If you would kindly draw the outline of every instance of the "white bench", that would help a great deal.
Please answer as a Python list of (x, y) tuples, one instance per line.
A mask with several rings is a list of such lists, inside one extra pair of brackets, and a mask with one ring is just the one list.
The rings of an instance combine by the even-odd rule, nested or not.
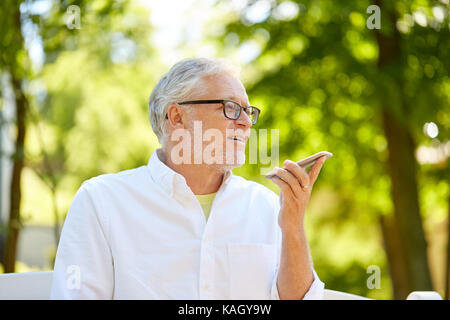
[[(37, 272), (15, 273), (0, 274), (0, 300), (49, 300), (52, 279), (53, 271), (39, 271)], [(370, 300), (372, 299), (343, 292), (326, 289), (324, 300)], [(406, 300), (442, 300), (442, 298), (437, 292), (431, 291), (423, 292), (417, 291), (411, 293)]]
[(13, 273), (0, 274), (0, 300), (48, 300), (50, 296), (51, 285), (52, 279), (53, 271), (39, 271), (37, 272)]

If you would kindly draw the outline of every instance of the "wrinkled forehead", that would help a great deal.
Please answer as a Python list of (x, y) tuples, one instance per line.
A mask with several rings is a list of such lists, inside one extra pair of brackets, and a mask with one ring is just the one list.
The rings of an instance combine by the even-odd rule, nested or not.
[(193, 93), (196, 99), (226, 99), (233, 100), (243, 105), (248, 105), (249, 103), (248, 97), (245, 88), (242, 83), (239, 79), (227, 73), (221, 73), (219, 74), (209, 75), (203, 76), (199, 82), (198, 89)]

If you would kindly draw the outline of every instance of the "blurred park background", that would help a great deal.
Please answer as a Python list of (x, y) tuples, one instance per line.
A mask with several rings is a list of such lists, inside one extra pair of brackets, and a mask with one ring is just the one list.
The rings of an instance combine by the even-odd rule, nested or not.
[[(54, 256), (64, 219), (75, 193), (83, 181), (91, 177), (145, 165), (158, 143), (149, 123), (147, 102), (152, 89), (160, 77), (179, 59), (196, 56), (227, 58), (242, 67), (242, 80), (247, 89), (251, 104), (263, 110), (256, 129), (279, 129), (280, 160), (297, 160), (322, 150), (331, 151), (335, 156), (326, 162), (316, 183), (307, 212), (307, 231), (315, 268), (327, 288), (379, 299), (403, 299), (413, 290), (435, 290), (448, 299), (450, 279), (449, 219), (450, 91), (450, 25), (448, 0), (352, 1), (312, 0), (218, 0), (112, 1), (4, 0), (0, 2), (1, 84), (0, 110), (1, 154), (0, 176), (1, 186), (0, 272), (20, 272), (52, 269)], [(247, 164), (233, 172), (263, 184), (277, 192), (277, 187), (260, 175), (258, 165)], [(369, 28), (375, 11), (368, 12), (369, 5), (378, 5), (381, 28)], [(379, 269), (380, 283), (367, 281)]]

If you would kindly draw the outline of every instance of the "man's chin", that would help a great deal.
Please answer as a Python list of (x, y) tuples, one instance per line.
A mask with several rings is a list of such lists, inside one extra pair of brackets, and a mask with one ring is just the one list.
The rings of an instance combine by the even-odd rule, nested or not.
[(239, 167), (245, 164), (246, 157), (245, 156), (245, 152), (238, 152), (234, 157), (233, 161), (230, 163), (225, 163), (225, 166), (227, 166), (231, 169), (228, 170)]
[(245, 164), (246, 157), (245, 156), (245, 152), (238, 152), (234, 157), (234, 159), (229, 159), (231, 158), (224, 157), (224, 161), (221, 163), (217, 163), (211, 164), (215, 167), (224, 172), (241, 166)]

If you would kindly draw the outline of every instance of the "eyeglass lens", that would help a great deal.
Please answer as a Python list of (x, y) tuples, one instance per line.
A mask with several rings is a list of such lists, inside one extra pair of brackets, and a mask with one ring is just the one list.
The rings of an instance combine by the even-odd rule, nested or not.
[[(238, 104), (231, 102), (225, 102), (224, 106), (226, 116), (230, 118), (235, 120), (239, 118), (241, 110), (241, 108)], [(252, 123), (254, 124), (256, 123), (258, 114), (256, 109), (252, 107), (248, 108), (244, 108), (245, 111), (249, 117)]]

